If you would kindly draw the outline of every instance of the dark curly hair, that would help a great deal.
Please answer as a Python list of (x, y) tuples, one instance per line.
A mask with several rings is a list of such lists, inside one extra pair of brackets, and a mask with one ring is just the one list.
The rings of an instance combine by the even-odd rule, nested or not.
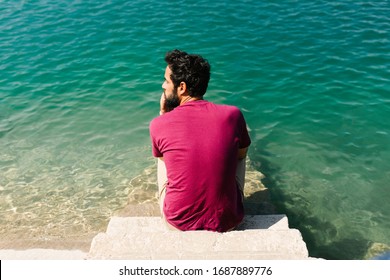
[(176, 89), (180, 84), (181, 82), (185, 82), (190, 96), (193, 97), (202, 97), (206, 92), (210, 78), (210, 66), (207, 60), (198, 55), (190, 54), (176, 49), (171, 51), (166, 54), (165, 59), (169, 67), (172, 72), (171, 77), (173, 83)]

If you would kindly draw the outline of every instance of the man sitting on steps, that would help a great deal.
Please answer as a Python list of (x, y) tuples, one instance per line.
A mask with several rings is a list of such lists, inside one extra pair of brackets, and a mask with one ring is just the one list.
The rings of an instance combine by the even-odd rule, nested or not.
[(228, 231), (236, 227), (242, 220), (244, 215), (243, 202), (243, 193), (245, 174), (245, 159), (248, 148), (251, 142), (242, 112), (236, 106), (218, 105), (203, 99), (207, 89), (210, 76), (210, 65), (203, 57), (177, 50), (166, 53), (165, 59), (167, 65), (162, 86), (163, 90), (160, 100), (160, 115), (151, 121), (150, 128), (153, 155), (158, 158), (158, 179), (160, 198), (160, 206), (163, 217), (169, 228), (185, 231), (190, 230), (206, 230), (222, 232)]

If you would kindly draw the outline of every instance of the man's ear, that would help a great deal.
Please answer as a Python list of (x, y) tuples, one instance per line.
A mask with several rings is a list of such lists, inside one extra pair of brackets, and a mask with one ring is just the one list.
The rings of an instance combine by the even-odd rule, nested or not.
[(178, 85), (178, 89), (177, 91), (178, 95), (183, 96), (188, 94), (187, 91), (187, 87), (185, 82), (181, 82), (179, 86)]

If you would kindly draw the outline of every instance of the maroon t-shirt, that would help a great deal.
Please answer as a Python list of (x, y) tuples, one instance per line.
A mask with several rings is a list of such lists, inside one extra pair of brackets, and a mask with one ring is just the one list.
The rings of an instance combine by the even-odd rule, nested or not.
[(219, 105), (203, 100), (186, 102), (172, 111), (153, 119), (150, 125), (150, 132), (152, 143), (152, 152), (155, 157), (163, 157), (166, 165), (168, 182), (166, 189), (166, 195), (163, 208), (164, 214), (168, 222), (180, 230), (209, 230), (223, 232), (229, 230), (241, 222), (244, 214), (241, 196), (235, 178), (238, 149), (248, 147), (251, 142), (243, 115), (237, 107), (225, 105)]

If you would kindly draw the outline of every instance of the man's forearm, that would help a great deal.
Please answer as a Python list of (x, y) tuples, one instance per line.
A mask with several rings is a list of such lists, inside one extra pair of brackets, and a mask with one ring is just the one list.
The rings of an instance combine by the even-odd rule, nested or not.
[(244, 159), (245, 159), (247, 155), (248, 147), (244, 147), (246, 148), (242, 148), (238, 150), (238, 158), (239, 160)]

